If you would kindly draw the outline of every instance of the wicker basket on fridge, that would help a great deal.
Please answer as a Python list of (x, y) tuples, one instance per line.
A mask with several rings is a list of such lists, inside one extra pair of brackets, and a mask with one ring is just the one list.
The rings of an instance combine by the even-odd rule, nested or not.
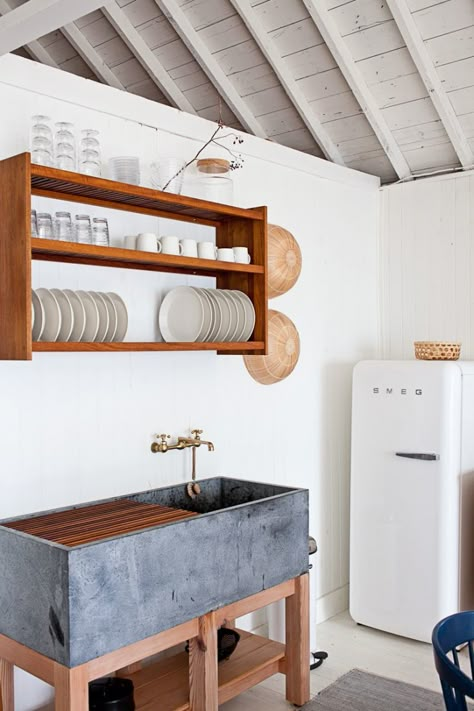
[(461, 343), (441, 342), (431, 342), (421, 341), (414, 343), (415, 351), (415, 358), (422, 360), (456, 360), (460, 358)]

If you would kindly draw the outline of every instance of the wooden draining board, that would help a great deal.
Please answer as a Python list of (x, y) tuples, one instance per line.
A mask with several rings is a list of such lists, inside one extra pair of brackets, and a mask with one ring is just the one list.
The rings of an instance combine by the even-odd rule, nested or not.
[(196, 516), (196, 513), (180, 509), (149, 503), (141, 503), (126, 499), (119, 500), (51, 513), (8, 523), (5, 526), (40, 538), (71, 547), (130, 533)]

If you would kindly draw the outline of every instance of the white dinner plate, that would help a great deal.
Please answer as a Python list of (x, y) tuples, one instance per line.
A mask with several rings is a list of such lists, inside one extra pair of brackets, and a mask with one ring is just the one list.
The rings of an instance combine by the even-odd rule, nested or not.
[(216, 336), (216, 342), (226, 342), (232, 326), (232, 313), (230, 305), (228, 301), (218, 288), (213, 292), (221, 308), (221, 319), (218, 332)]
[(41, 301), (36, 292), (33, 289), (32, 294), (32, 304), (34, 316), (32, 320), (32, 341), (39, 341), (41, 337), (44, 328), (44, 324), (45, 318), (44, 309)]
[(120, 296), (113, 292), (108, 292), (107, 295), (112, 301), (115, 307), (117, 318), (117, 325), (113, 340), (115, 342), (122, 342), (126, 335), (128, 327), (128, 314), (126, 305)]
[(85, 327), (81, 338), (81, 342), (94, 342), (99, 328), (99, 314), (95, 299), (86, 291), (77, 291), (76, 294), (80, 299), (84, 307), (86, 316), (85, 323)]
[(232, 294), (236, 306), (239, 312), (239, 328), (235, 336), (235, 342), (242, 342), (244, 333), (246, 329), (246, 311), (243, 300), (239, 298), (236, 290), (231, 290), (227, 293)]
[(222, 319), (222, 309), (220, 303), (215, 295), (215, 289), (206, 289), (206, 293), (211, 301), (213, 309), (213, 324), (208, 339), (209, 342), (216, 342), (216, 338), (219, 331)]
[(68, 298), (72, 308), (74, 316), (73, 317), (73, 327), (68, 340), (72, 342), (78, 342), (81, 340), (86, 324), (86, 312), (82, 301), (76, 292), (68, 289), (62, 291)]
[(204, 324), (204, 301), (193, 287), (182, 286), (173, 289), (167, 293), (162, 302), (159, 314), (159, 325), (162, 336), (166, 342), (196, 342)]
[(231, 327), (226, 339), (226, 340), (231, 342), (239, 340), (236, 337), (240, 330), (241, 325), (240, 322), (240, 312), (236, 304), (236, 298), (230, 291), (226, 290), (221, 290), (221, 295), (226, 298), (230, 306), (231, 312)]
[(70, 301), (67, 295), (61, 289), (50, 289), (51, 293), (54, 295), (59, 305), (61, 313), (61, 326), (57, 340), (61, 342), (67, 342), (70, 338), (73, 329), (74, 321), (74, 312)]
[(94, 341), (100, 343), (104, 342), (107, 332), (109, 328), (109, 312), (105, 300), (99, 292), (89, 291), (89, 293), (95, 301), (98, 309), (99, 315), (99, 327)]
[(210, 334), (213, 323), (212, 319), (213, 317), (213, 310), (211, 306), (210, 300), (206, 293), (205, 294), (205, 289), (197, 288), (192, 287), (197, 293), (202, 302), (203, 314), (203, 325), (197, 339), (200, 342), (205, 342), (209, 334)]
[(118, 320), (117, 315), (117, 311), (113, 301), (111, 297), (107, 293), (99, 292), (101, 296), (105, 302), (108, 312), (109, 318), (109, 326), (106, 334), (103, 342), (112, 342), (116, 333)]
[(44, 288), (36, 289), (36, 293), (40, 299), (44, 309), (44, 327), (39, 340), (46, 342), (53, 342), (58, 340), (61, 327), (61, 311), (57, 300), (53, 293), (49, 290)]
[(200, 291), (206, 300), (210, 309), (211, 317), (210, 322), (210, 326), (206, 336), (203, 340), (206, 342), (211, 342), (214, 329), (216, 328), (216, 322), (218, 315), (217, 306), (215, 302), (211, 297), (208, 289), (202, 288)]
[(237, 290), (233, 290), (236, 297), (240, 299), (243, 304), (246, 313), (245, 318), (245, 326), (241, 337), (241, 341), (244, 342), (248, 341), (252, 334), (255, 324), (255, 310), (252, 302), (248, 296), (243, 292)]

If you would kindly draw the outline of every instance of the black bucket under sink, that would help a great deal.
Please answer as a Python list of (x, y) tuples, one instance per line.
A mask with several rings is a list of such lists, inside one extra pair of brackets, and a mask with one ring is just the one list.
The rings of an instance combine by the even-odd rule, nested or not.
[(89, 711), (135, 711), (134, 694), (134, 689), (133, 682), (128, 679), (114, 678), (110, 677), (94, 681), (89, 684)]

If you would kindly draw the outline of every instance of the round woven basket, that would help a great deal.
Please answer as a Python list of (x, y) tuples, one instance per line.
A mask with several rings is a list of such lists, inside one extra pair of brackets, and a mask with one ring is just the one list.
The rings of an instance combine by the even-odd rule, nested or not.
[(460, 358), (461, 343), (439, 342), (414, 342), (415, 354), (415, 358), (423, 360), (456, 360)]
[(293, 371), (299, 359), (300, 343), (298, 331), (292, 321), (284, 314), (275, 310), (269, 310), (269, 353), (265, 356), (256, 356), (244, 355), (244, 361), (247, 369), (253, 379), (262, 384), (267, 385), (282, 381)]
[(300, 275), (302, 262), (301, 251), (297, 241), (290, 232), (280, 226), (269, 224), (268, 229), (268, 294), (269, 298), (273, 298), (285, 293), (292, 288)]

